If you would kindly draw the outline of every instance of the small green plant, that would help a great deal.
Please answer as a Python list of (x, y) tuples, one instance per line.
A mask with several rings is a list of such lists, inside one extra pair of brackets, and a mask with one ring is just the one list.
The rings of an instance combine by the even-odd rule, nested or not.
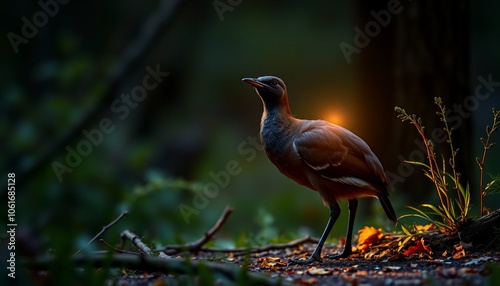
[[(399, 107), (395, 107), (399, 119), (414, 125), (423, 140), (427, 155), (427, 163), (414, 161), (406, 161), (406, 162), (423, 167), (425, 176), (429, 178), (434, 184), (439, 200), (438, 207), (431, 204), (421, 204), (423, 208), (428, 209), (428, 212), (415, 207), (409, 206), (416, 213), (403, 215), (402, 218), (412, 216), (420, 217), (433, 223), (441, 229), (453, 231), (467, 221), (470, 208), (471, 196), (468, 182), (464, 188), (460, 181), (460, 174), (457, 170), (456, 161), (456, 156), (459, 150), (454, 145), (452, 139), (453, 128), (450, 128), (446, 117), (446, 108), (441, 99), (437, 96), (434, 101), (438, 108), (437, 114), (443, 124), (442, 128), (446, 135), (446, 142), (450, 149), (450, 156), (447, 160), (443, 154), (437, 155), (433, 142), (427, 138), (422, 120), (414, 114), (410, 115), (403, 109)], [(487, 136), (486, 140), (481, 139), (484, 149), (482, 159), (475, 158), (480, 168), (481, 178), (480, 186), (481, 198), (481, 210), (482, 208), (482, 200), (489, 189), (493, 190), (499, 182), (498, 177), (493, 177), (491, 182), (483, 189), (483, 170), (487, 152), (493, 145), (490, 141), (492, 133), (496, 130), (500, 122), (500, 112), (493, 110), (494, 118), (492, 127), (487, 126), (486, 130)], [(440, 221), (433, 218), (434, 214), (440, 217)], [(450, 171), (446, 170), (449, 166)]]
[(488, 193), (492, 193), (498, 190), (499, 179), (499, 175), (495, 176), (490, 175), (492, 180), (483, 189), (484, 167), (487, 151), (495, 144), (490, 142), (490, 140), (492, 135), (497, 128), (500, 123), (500, 111), (498, 111), (493, 108), (492, 110), (493, 114), (493, 122), (492, 126), (486, 126), (486, 139), (480, 138), (483, 148), (483, 153), (481, 159), (478, 157), (476, 157), (476, 161), (479, 167), (480, 173), (480, 181), (479, 185), (480, 197), (480, 216), (484, 215), (483, 214), (483, 202), (484, 198)]

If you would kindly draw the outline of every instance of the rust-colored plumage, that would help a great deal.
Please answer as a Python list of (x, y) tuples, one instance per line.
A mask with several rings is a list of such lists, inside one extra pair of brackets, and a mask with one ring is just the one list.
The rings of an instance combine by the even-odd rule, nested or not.
[(286, 87), (281, 79), (271, 76), (265, 76), (257, 78), (246, 78), (242, 80), (253, 86), (262, 100), (264, 108), (261, 124), (261, 139), (267, 156), (282, 173), (298, 183), (318, 192), (324, 201), (330, 208), (330, 217), (316, 249), (309, 259), (294, 262), (301, 263), (307, 263), (321, 260), (320, 254), (325, 241), (340, 213), (340, 208), (337, 201), (341, 199), (348, 200), (350, 212), (345, 250), (336, 257), (345, 257), (352, 253), (352, 230), (359, 197), (374, 197), (378, 198), (388, 218), (393, 221), (397, 221), (394, 210), (390, 202), (386, 178), (383, 167), (378, 159), (365, 142), (347, 129), (323, 120), (303, 120), (295, 118), (291, 115)]

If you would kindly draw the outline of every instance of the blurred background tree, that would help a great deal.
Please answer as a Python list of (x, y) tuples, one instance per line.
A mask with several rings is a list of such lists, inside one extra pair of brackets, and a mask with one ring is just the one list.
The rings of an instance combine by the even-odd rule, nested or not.
[[(118, 233), (124, 228), (129, 228), (157, 243), (164, 244), (190, 240), (199, 236), (216, 220), (227, 203), (236, 209), (218, 237), (220, 243), (265, 243), (257, 238), (292, 237), (307, 234), (318, 236), (327, 218), (328, 209), (324, 208), (318, 195), (297, 185), (281, 175), (252, 141), (258, 134), (262, 109), (259, 97), (240, 79), (247, 76), (278, 75), (287, 83), (292, 111), (298, 117), (311, 119), (320, 118), (342, 125), (365, 139), (390, 173), (401, 174), (399, 155), (406, 159), (415, 148), (416, 131), (397, 120), (392, 107), (399, 105), (423, 117), (430, 132), (437, 124), (432, 102), (439, 95), (449, 108), (473, 94), (480, 75), (500, 82), (500, 57), (496, 51), (500, 43), (498, 2), (447, 1), (436, 3), (432, 1), (335, 1), (306, 4), (298, 1), (213, 1), (202, 4), (183, 0), (150, 46), (109, 91), (108, 72), (121, 60), (129, 45), (144, 33), (142, 29), (149, 17), (160, 9), (158, 0), (126, 3), (115, 1), (69, 1), (65, 5), (55, 1), (23, 1), (2, 1), (1, 76), (1, 126), (3, 159), (0, 165), (3, 174), (15, 172), (18, 178), (16, 213), (24, 252), (46, 252), (48, 248), (75, 249), (83, 247), (90, 238), (125, 208), (131, 213), (103, 237), (113, 243), (118, 242)], [(457, 135), (463, 176), (476, 188), (477, 174), (474, 157), (481, 152), (479, 137), (484, 136), (484, 126), (490, 123), (492, 107), (499, 107), (499, 90), (494, 90), (490, 99), (480, 101), (475, 111), (465, 118)], [(421, 171), (417, 171), (394, 184), (391, 198), (398, 214), (406, 212), (404, 206), (432, 200), (431, 186), (422, 181)], [(82, 132), (97, 129), (106, 117), (112, 123), (113, 131), (103, 134), (102, 143), (98, 144), (59, 180), (54, 169), (54, 162), (67, 165), (68, 147), (77, 150), (80, 143), (88, 139)], [(142, 101), (130, 105), (122, 98), (142, 84), (149, 68), (169, 74), (154, 89), (148, 90)], [(378, 214), (357, 221), (357, 226), (372, 224), (379, 226), (388, 224), (380, 208), (366, 200), (368, 213)], [(24, 18), (35, 24), (42, 24), (28, 41), (12, 45), (12, 33), (23, 37)], [(341, 43), (356, 47), (357, 30), (370, 34), (368, 44), (347, 57)], [(492, 148), (485, 170), (498, 173), (500, 149)], [(207, 203), (195, 205), (194, 200), (211, 183), (217, 185)], [(344, 210), (340, 223), (335, 226), (332, 237), (344, 236), (346, 214)], [(56, 3), (58, 10), (44, 20), (42, 3)], [(378, 22), (374, 14), (394, 8), (386, 25)], [(227, 171), (231, 161), (238, 169), (226, 182), (220, 174)], [(188, 222), (179, 207), (185, 204), (195, 211)], [(485, 204), (490, 210), (500, 207), (498, 200), (491, 197)], [(115, 99), (129, 111), (116, 111)], [(77, 132), (65, 140), (65, 135), (76, 127)], [(164, 1), (173, 9), (176, 1)], [(8, 211), (4, 203), (0, 208), (4, 215)]]

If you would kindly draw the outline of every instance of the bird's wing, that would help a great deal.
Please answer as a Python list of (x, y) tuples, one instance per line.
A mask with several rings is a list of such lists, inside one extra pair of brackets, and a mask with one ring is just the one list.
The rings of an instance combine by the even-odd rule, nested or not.
[(300, 133), (295, 139), (293, 143), (293, 147), (303, 161), (320, 175), (326, 178), (343, 183), (365, 187), (374, 187), (379, 191), (386, 192), (386, 178), (382, 165), (366, 143), (356, 135), (344, 128), (324, 121), (313, 121), (305, 123)]

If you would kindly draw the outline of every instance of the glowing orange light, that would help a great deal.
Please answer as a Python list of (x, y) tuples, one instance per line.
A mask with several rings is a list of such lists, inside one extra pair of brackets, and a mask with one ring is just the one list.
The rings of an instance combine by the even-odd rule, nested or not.
[(348, 125), (352, 125), (352, 108), (351, 90), (345, 90), (336, 86), (325, 86), (315, 91), (316, 96), (315, 97), (317, 104), (316, 106), (317, 116), (322, 119), (337, 125), (348, 128)]
[(326, 112), (323, 118), (325, 120), (335, 124), (343, 126), (346, 123), (345, 118), (343, 114), (337, 110), (330, 110)]

